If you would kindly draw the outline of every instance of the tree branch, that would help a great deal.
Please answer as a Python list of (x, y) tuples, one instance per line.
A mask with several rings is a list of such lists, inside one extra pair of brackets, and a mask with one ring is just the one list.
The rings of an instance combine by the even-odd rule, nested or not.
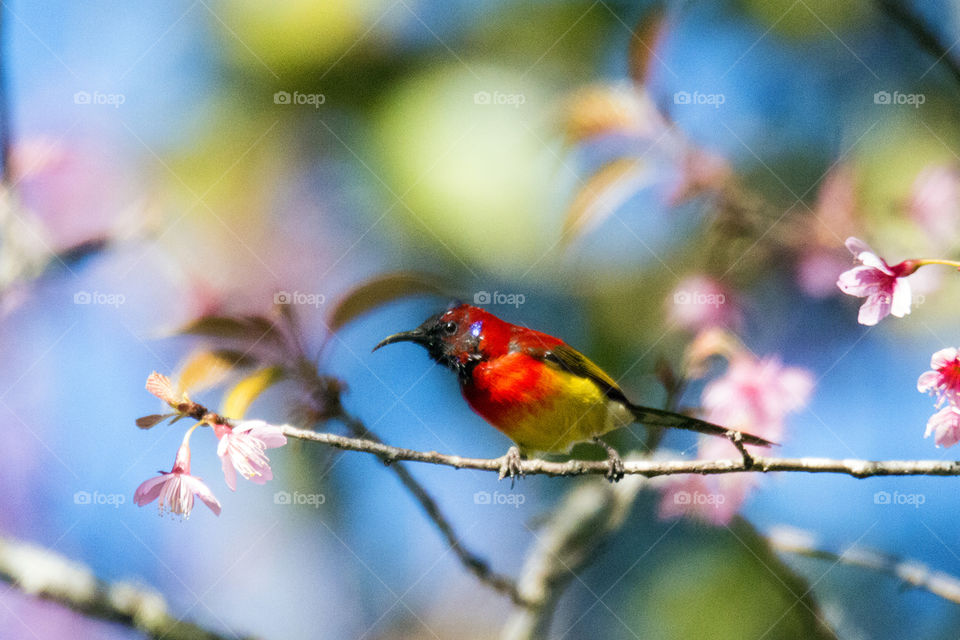
[[(733, 460), (624, 461), (624, 474), (650, 477), (690, 473), (715, 474), (746, 472), (795, 472), (844, 474), (857, 478), (880, 476), (960, 476), (960, 462), (936, 460), (893, 460), (877, 461), (854, 459), (835, 459), (811, 457), (795, 458), (781, 458), (752, 455), (752, 465), (747, 465), (743, 459)], [(288, 437), (317, 442), (345, 450), (364, 452), (375, 455), (388, 464), (399, 461), (411, 461), (442, 465), (456, 468), (498, 472), (503, 462), (503, 458), (484, 459), (442, 454), (435, 451), (426, 452), (392, 446), (368, 439), (347, 437), (331, 433), (319, 432), (283, 425), (282, 429)], [(573, 460), (557, 462), (540, 459), (521, 460), (520, 468), (524, 475), (571, 476), (608, 474), (610, 469), (609, 461), (593, 461)]]
[[(515, 582), (510, 578), (494, 572), (486, 561), (468, 550), (459, 539), (450, 523), (442, 513), (437, 503), (421, 484), (412, 476), (405, 466), (393, 463), (398, 459), (380, 455), (398, 477), (401, 482), (420, 504), (426, 514), (435, 525), (460, 561), (473, 575), (496, 590), (506, 595), (519, 607), (529, 607), (533, 605), (529, 599), (521, 595)], [(357, 418), (342, 411), (338, 418), (346, 424), (352, 433), (365, 439), (334, 437), (349, 441), (366, 443), (384, 448), (394, 449), (386, 445)], [(329, 435), (285, 426), (284, 431), (288, 436), (317, 441), (313, 438), (302, 436), (306, 434)], [(349, 447), (337, 447), (345, 450)]]
[(769, 532), (767, 538), (773, 548), (778, 551), (874, 570), (891, 576), (910, 586), (922, 589), (952, 602), (960, 604), (960, 578), (939, 571), (935, 571), (919, 561), (898, 559), (874, 550), (853, 546), (839, 553), (824, 550), (816, 546), (814, 534), (789, 527), (781, 526), (773, 529)]
[(56, 602), (84, 616), (122, 624), (142, 631), (152, 638), (171, 640), (236, 640), (236, 636), (225, 636), (188, 622), (184, 622), (168, 614), (164, 598), (156, 591), (124, 582), (109, 583), (96, 578), (88, 567), (36, 545), (0, 538), (0, 580), (10, 584), (29, 595)]
[(941, 63), (946, 67), (955, 81), (960, 85), (960, 64), (949, 55), (950, 47), (946, 47), (922, 19), (918, 16), (901, 0), (874, 0), (884, 14), (908, 33), (920, 47), (934, 57), (934, 64)]

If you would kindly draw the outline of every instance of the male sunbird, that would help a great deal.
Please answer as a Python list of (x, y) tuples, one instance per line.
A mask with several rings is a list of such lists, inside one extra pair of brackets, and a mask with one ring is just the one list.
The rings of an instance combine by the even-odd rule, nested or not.
[(609, 480), (618, 480), (623, 474), (623, 464), (617, 452), (599, 437), (610, 431), (637, 422), (650, 426), (679, 428), (733, 439), (749, 445), (769, 446), (774, 443), (754, 435), (733, 431), (718, 425), (680, 414), (633, 404), (613, 379), (596, 364), (557, 337), (506, 322), (476, 306), (460, 304), (431, 317), (415, 329), (390, 335), (373, 348), (407, 340), (425, 347), (432, 359), (457, 373), (463, 395), (472, 409), (516, 443), (508, 452), (500, 475), (515, 474), (521, 457), (537, 453), (566, 453), (576, 442), (593, 441), (605, 448), (610, 460)]

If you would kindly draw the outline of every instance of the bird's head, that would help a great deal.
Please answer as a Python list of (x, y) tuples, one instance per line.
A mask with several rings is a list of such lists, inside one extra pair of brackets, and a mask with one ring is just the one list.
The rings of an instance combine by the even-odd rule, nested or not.
[(454, 370), (463, 379), (468, 379), (475, 365), (488, 358), (504, 354), (508, 351), (510, 340), (510, 325), (483, 309), (465, 304), (456, 304), (445, 311), (429, 318), (417, 328), (388, 336), (374, 347), (374, 351), (388, 344), (406, 341), (422, 345), (435, 361)]

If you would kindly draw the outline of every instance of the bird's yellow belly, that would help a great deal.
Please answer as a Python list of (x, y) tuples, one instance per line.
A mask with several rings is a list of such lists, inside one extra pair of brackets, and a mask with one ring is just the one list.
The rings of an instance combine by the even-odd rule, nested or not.
[(509, 397), (498, 403), (496, 395), (483, 394), (467, 399), (477, 411), (518, 445), (523, 453), (546, 452), (567, 452), (573, 444), (588, 440), (634, 421), (631, 412), (619, 402), (611, 401), (592, 380), (552, 367), (541, 367), (535, 380), (531, 379), (528, 384), (518, 385), (516, 380), (511, 381), (511, 388), (515, 393), (521, 385), (526, 389), (525, 398)]

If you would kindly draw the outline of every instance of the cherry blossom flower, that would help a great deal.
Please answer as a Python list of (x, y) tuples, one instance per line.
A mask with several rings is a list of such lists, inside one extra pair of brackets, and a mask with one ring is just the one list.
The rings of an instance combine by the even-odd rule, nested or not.
[(933, 433), (935, 436), (935, 442), (936, 446), (950, 447), (960, 441), (960, 409), (951, 405), (940, 410), (929, 419), (924, 437), (928, 437)]
[[(685, 516), (718, 526), (728, 524), (738, 512), (760, 480), (757, 474), (739, 473), (710, 475), (689, 474), (668, 476), (662, 481), (662, 496), (658, 511), (661, 519), (670, 519)], [(697, 459), (740, 459), (741, 455), (729, 441), (714, 437), (704, 437), (698, 449)]]
[(731, 293), (716, 280), (704, 275), (694, 275), (685, 278), (679, 283), (668, 299), (668, 319), (682, 329), (696, 332), (713, 327), (734, 327), (740, 323), (741, 315)]
[(917, 389), (922, 393), (933, 393), (937, 398), (937, 407), (941, 406), (945, 401), (954, 406), (960, 408), (960, 353), (957, 348), (945, 348), (934, 353), (931, 359), (931, 370), (924, 373), (918, 378)]
[(844, 243), (862, 265), (841, 273), (836, 285), (845, 293), (855, 297), (867, 297), (859, 312), (858, 321), (862, 324), (870, 326), (877, 324), (881, 319), (890, 314), (900, 318), (910, 313), (911, 301), (911, 288), (905, 277), (911, 275), (920, 265), (917, 261), (909, 260), (890, 266), (861, 240), (851, 237)]
[(920, 171), (913, 183), (907, 207), (910, 215), (935, 243), (940, 244), (956, 235), (960, 221), (960, 172), (955, 165), (932, 165)]
[(722, 377), (712, 381), (704, 388), (702, 400), (706, 420), (735, 429), (748, 432), (773, 441), (781, 440), (786, 415), (805, 406), (814, 385), (812, 375), (804, 369), (793, 367), (784, 367), (775, 356), (758, 359), (748, 353), (740, 353), (731, 358), (728, 369)]
[(242, 421), (235, 426), (224, 424), (213, 424), (215, 433), (219, 439), (217, 454), (221, 459), (225, 480), (231, 490), (236, 490), (236, 473), (238, 472), (245, 478), (257, 484), (263, 484), (272, 479), (272, 471), (269, 465), (269, 459), (264, 453), (266, 449), (278, 447), (286, 444), (286, 438), (279, 427), (271, 425), (259, 420)]
[(755, 481), (752, 477), (740, 478), (740, 476), (750, 476), (754, 474), (726, 474), (710, 475), (686, 474), (682, 476), (671, 476), (666, 481), (658, 511), (660, 518), (671, 519), (685, 516), (719, 526), (728, 524), (740, 509)]
[[(812, 375), (802, 368), (784, 367), (776, 357), (756, 358), (745, 350), (731, 350), (727, 344), (724, 349), (730, 364), (724, 375), (709, 383), (704, 389), (702, 400), (706, 420), (775, 441), (782, 439), (786, 415), (805, 406), (814, 385)], [(716, 525), (726, 525), (740, 509), (760, 480), (757, 474), (734, 474), (673, 476), (663, 481), (663, 495), (658, 509), (662, 519), (686, 515)], [(696, 457), (703, 460), (740, 459), (741, 454), (728, 440), (709, 436), (701, 436)]]
[(190, 457), (189, 438), (195, 426), (187, 432), (177, 453), (171, 472), (160, 471), (161, 475), (144, 481), (135, 491), (134, 502), (139, 506), (143, 506), (159, 498), (159, 509), (161, 516), (166, 509), (187, 519), (193, 508), (195, 495), (217, 515), (221, 513), (221, 505), (200, 478), (190, 475)]

